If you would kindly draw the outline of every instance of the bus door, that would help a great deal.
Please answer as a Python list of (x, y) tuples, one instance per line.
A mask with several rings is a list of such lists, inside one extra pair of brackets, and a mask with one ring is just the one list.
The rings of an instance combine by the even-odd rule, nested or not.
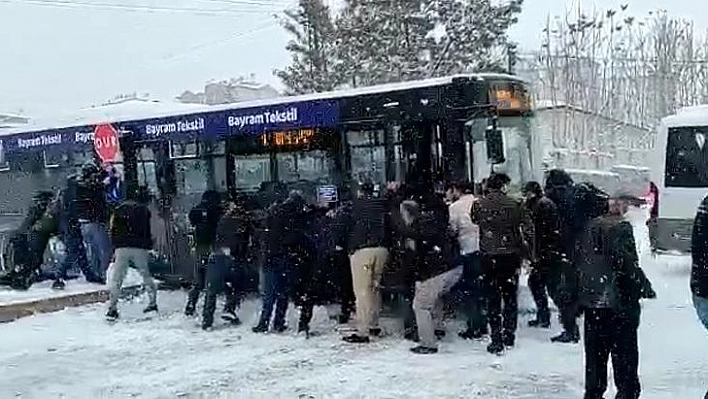
[(430, 172), (432, 176), (440, 171), (443, 166), (442, 150), (440, 140), (440, 130), (436, 124), (423, 122), (414, 122), (391, 126), (391, 146), (393, 153), (393, 166), (388, 174), (390, 180), (403, 182), (418, 178), (412, 173)]

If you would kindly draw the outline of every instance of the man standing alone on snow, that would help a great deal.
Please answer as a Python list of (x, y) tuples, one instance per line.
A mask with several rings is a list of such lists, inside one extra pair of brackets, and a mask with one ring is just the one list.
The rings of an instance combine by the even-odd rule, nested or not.
[(150, 256), (149, 252), (152, 248), (152, 238), (150, 226), (150, 212), (147, 207), (149, 200), (148, 188), (143, 186), (138, 189), (135, 199), (130, 199), (117, 207), (112, 217), (110, 225), (111, 238), (115, 248), (115, 259), (111, 283), (107, 318), (112, 319), (118, 318), (117, 304), (123, 281), (131, 264), (136, 268), (143, 278), (143, 284), (148, 292), (149, 304), (144, 310), (145, 313), (157, 311), (156, 296), (156, 286), (148, 267)]
[(586, 209), (608, 209), (607, 213), (591, 220), (580, 234), (575, 253), (575, 263), (578, 269), (579, 283), (579, 304), (585, 315), (584, 329), (585, 369), (585, 399), (602, 399), (607, 387), (607, 364), (611, 354), (618, 399), (639, 399), (641, 390), (638, 374), (639, 359), (637, 333), (640, 321), (640, 299), (657, 297), (649, 281), (639, 266), (632, 226), (624, 218), (628, 206), (625, 198), (614, 199), (608, 202), (606, 197), (597, 196), (593, 199), (587, 198)]
[[(706, 196), (701, 203), (698, 209), (694, 222), (691, 246), (692, 254), (692, 267), (691, 280), (690, 284), (695, 308), (702, 323), (708, 330), (708, 196)], [(708, 391), (705, 398), (708, 399)]]
[(488, 194), (473, 204), (472, 211), (472, 222), (479, 224), (480, 232), (481, 268), (487, 285), (488, 303), (488, 316), (492, 341), (487, 348), (488, 352), (498, 354), (515, 343), (515, 332), (517, 328), (518, 308), (517, 298), (521, 260), (524, 255), (526, 243), (533, 244), (533, 236), (531, 222), (521, 203), (510, 197), (505, 193), (505, 188), (510, 182), (510, 178), (504, 174), (492, 174), (487, 182)]

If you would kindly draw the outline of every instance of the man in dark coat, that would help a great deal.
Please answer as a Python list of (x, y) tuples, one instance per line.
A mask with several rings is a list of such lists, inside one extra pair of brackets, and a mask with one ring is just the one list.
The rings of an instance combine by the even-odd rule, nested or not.
[(11, 262), (13, 267), (1, 280), (16, 289), (28, 289), (36, 279), (42, 265), (46, 248), (52, 235), (58, 233), (58, 221), (56, 213), (51, 210), (54, 200), (54, 193), (47, 191), (41, 191), (34, 195), (26, 217), (9, 241), (13, 251)]
[(395, 287), (396, 298), (395, 305), (397, 314), (403, 318), (404, 330), (404, 339), (417, 342), (419, 340), (415, 316), (412, 306), (415, 292), (415, 272), (417, 257), (413, 241), (405, 237), (411, 225), (418, 215), (418, 204), (410, 198), (412, 194), (407, 186), (396, 182), (388, 183), (385, 195), (389, 209), (389, 213), (392, 232), (389, 264), (386, 269), (383, 279), (387, 284), (388, 289)]
[(97, 275), (89, 265), (86, 250), (81, 232), (81, 225), (78, 220), (75, 199), (77, 194), (78, 176), (74, 175), (67, 178), (67, 188), (61, 192), (60, 225), (60, 232), (62, 240), (66, 247), (66, 256), (55, 272), (55, 280), (52, 286), (53, 289), (61, 289), (65, 288), (65, 280), (69, 269), (73, 267), (78, 267), (82, 272), (88, 282), (101, 284), (105, 281)]
[(411, 348), (412, 353), (423, 354), (437, 353), (437, 336), (436, 331), (445, 331), (442, 327), (441, 301), (443, 296), (449, 292), (458, 284), (463, 274), (463, 266), (458, 264), (458, 253), (455, 238), (449, 227), (450, 214), (447, 207), (442, 199), (430, 191), (417, 198), (418, 208), (417, 216), (411, 225), (410, 232), (404, 238), (413, 240), (416, 255), (415, 274), (415, 296), (413, 302), (413, 309), (415, 313), (420, 345)]
[(529, 288), (535, 301), (537, 310), (536, 319), (529, 321), (528, 325), (531, 327), (550, 328), (550, 314), (547, 291), (548, 290), (551, 297), (557, 299), (556, 290), (559, 284), (560, 274), (559, 266), (560, 262), (560, 226), (557, 208), (551, 200), (544, 196), (540, 184), (536, 182), (528, 182), (524, 188), (526, 199), (525, 205), (533, 220), (535, 243), (533, 248), (532, 267), (528, 282)]
[(83, 240), (88, 248), (89, 262), (95, 274), (103, 280), (113, 254), (113, 250), (108, 233), (108, 225), (109, 212), (105, 195), (105, 188), (102, 182), (102, 172), (95, 164), (87, 164), (82, 167), (81, 176), (76, 185), (76, 194), (74, 198), (74, 205), (77, 219), (80, 223)]
[(381, 280), (384, 269), (389, 259), (389, 249), (391, 241), (391, 228), (389, 210), (386, 199), (375, 196), (373, 183), (364, 183), (361, 188), (359, 197), (354, 201), (351, 217), (348, 223), (349, 228), (348, 247), (354, 292), (356, 299), (357, 333), (343, 338), (349, 343), (369, 343), (372, 331), (375, 335), (381, 331), (378, 324), (382, 302), (380, 288)]
[[(693, 302), (699, 318), (707, 330), (708, 328), (708, 196), (706, 196), (698, 207), (697, 213), (694, 221), (691, 246), (692, 256), (692, 269), (690, 283), (690, 287), (693, 294)], [(705, 396), (708, 399), (708, 391)]]
[(116, 319), (119, 315), (117, 307), (122, 285), (128, 269), (131, 265), (136, 268), (143, 278), (143, 284), (146, 289), (149, 301), (147, 306), (144, 310), (145, 313), (156, 312), (157, 308), (156, 298), (157, 294), (157, 288), (149, 270), (150, 251), (152, 247), (152, 237), (150, 223), (151, 216), (147, 206), (150, 199), (147, 187), (141, 186), (132, 198), (118, 206), (113, 213), (110, 223), (110, 232), (112, 241), (115, 247), (115, 259), (109, 297), (108, 311), (106, 315), (107, 319)]
[(240, 203), (231, 202), (218, 223), (215, 235), (213, 251), (209, 258), (205, 267), (205, 286), (206, 290), (202, 318), (202, 329), (209, 329), (213, 324), (216, 307), (217, 295), (226, 291), (226, 301), (221, 318), (235, 326), (241, 323), (235, 311), (242, 301), (246, 290), (248, 274), (247, 270), (249, 245), (253, 231), (253, 226), (249, 216)]
[(353, 310), (353, 301), (350, 295), (342, 295), (346, 290), (351, 291), (351, 274), (348, 258), (344, 249), (346, 245), (344, 231), (345, 210), (337, 206), (336, 202), (322, 202), (317, 209), (312, 212), (310, 222), (308, 226), (308, 235), (310, 243), (310, 253), (307, 261), (302, 264), (299, 270), (295, 292), (295, 304), (300, 307), (300, 316), (298, 331), (309, 335), (311, 321), (315, 305), (325, 305), (340, 300), (341, 306), (340, 319), (346, 323), (349, 319)]
[(191, 225), (194, 230), (194, 240), (195, 262), (194, 281), (188, 294), (187, 303), (185, 309), (185, 314), (189, 316), (194, 314), (200, 293), (205, 288), (206, 269), (206, 265), (213, 249), (214, 242), (216, 238), (216, 229), (223, 212), (221, 197), (219, 193), (213, 190), (208, 190), (203, 193), (200, 203), (190, 211), (188, 217)]
[(481, 267), (485, 280), (488, 284), (488, 319), (491, 331), (492, 342), (487, 349), (490, 353), (497, 354), (514, 345), (518, 314), (518, 304), (517, 300), (519, 277), (522, 257), (528, 257), (528, 246), (533, 244), (533, 227), (529, 216), (522, 204), (506, 194), (505, 189), (511, 180), (506, 174), (492, 174), (487, 181), (488, 194), (474, 203), (472, 209), (472, 222), (480, 226), (480, 239)]
[(285, 318), (288, 304), (294, 284), (294, 280), (298, 270), (306, 259), (308, 247), (306, 232), (309, 213), (307, 205), (301, 193), (293, 190), (286, 201), (277, 203), (270, 208), (266, 217), (265, 248), (265, 261), (263, 267), (264, 287), (262, 308), (259, 323), (252, 330), (258, 333), (267, 332), (270, 328), (271, 317), (273, 317), (273, 331), (282, 332), (286, 330)]
[(578, 313), (577, 304), (577, 272), (573, 260), (573, 254), (580, 216), (576, 214), (575, 203), (575, 196), (576, 186), (569, 174), (562, 170), (556, 169), (550, 171), (546, 180), (545, 195), (555, 204), (558, 214), (560, 225), (560, 242), (561, 252), (558, 262), (558, 275), (549, 282), (549, 287), (555, 294), (553, 299), (560, 312), (560, 319), (564, 332), (550, 339), (554, 342), (577, 343), (580, 339), (580, 334), (577, 322)]
[[(627, 208), (626, 202), (621, 198), (610, 201), (607, 215), (594, 218), (586, 224), (577, 241), (574, 260), (578, 269), (579, 281), (579, 307), (585, 313), (584, 332), (585, 366), (585, 399), (602, 399), (607, 387), (607, 364), (611, 354), (618, 399), (638, 399), (641, 391), (638, 375), (638, 363), (639, 359), (637, 333), (640, 321), (640, 299), (657, 297), (649, 281), (640, 267), (632, 227), (624, 218)], [(596, 209), (607, 208), (607, 199), (597, 195), (590, 207)]]

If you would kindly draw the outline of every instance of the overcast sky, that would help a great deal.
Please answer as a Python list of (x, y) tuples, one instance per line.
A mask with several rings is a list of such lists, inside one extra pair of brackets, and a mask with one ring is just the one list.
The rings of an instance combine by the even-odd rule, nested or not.
[[(0, 0), (0, 112), (22, 112), (29, 116), (59, 114), (104, 101), (120, 93), (150, 93), (152, 97), (170, 99), (185, 89), (201, 90), (205, 81), (255, 73), (257, 80), (276, 85), (280, 84), (272, 75), (272, 69), (285, 66), (289, 59), (283, 47), (288, 38), (271, 15), (292, 4), (296, 0)], [(538, 49), (540, 32), (548, 15), (563, 15), (566, 9), (578, 7), (578, 0), (526, 0), (519, 24), (513, 30), (512, 35), (526, 50)], [(629, 2), (631, 13), (643, 17), (649, 10), (663, 8), (673, 15), (693, 19), (700, 30), (708, 28), (708, 3), (694, 0), (641, 0), (637, 1), (589, 0), (581, 3), (583, 9), (615, 7)]]

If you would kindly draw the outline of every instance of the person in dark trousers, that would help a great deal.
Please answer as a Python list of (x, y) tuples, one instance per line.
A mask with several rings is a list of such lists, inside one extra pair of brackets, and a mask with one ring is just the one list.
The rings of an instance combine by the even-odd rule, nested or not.
[(263, 268), (263, 276), (264, 280), (262, 309), (258, 324), (252, 330), (257, 333), (266, 333), (270, 329), (272, 317), (273, 332), (282, 332), (286, 330), (285, 318), (289, 300), (295, 283), (294, 279), (307, 256), (308, 245), (306, 236), (307, 222), (309, 214), (307, 205), (301, 193), (297, 191), (291, 191), (287, 200), (275, 204), (269, 209), (266, 219), (266, 256)]
[(492, 341), (487, 348), (489, 353), (500, 354), (506, 347), (514, 346), (518, 320), (518, 303), (517, 299), (520, 267), (528, 245), (533, 245), (533, 230), (531, 221), (522, 204), (506, 194), (505, 188), (510, 182), (510, 178), (504, 174), (492, 174), (487, 181), (488, 194), (474, 203), (471, 216), (473, 223), (479, 225), (480, 235), (481, 268), (487, 285), (488, 305), (488, 316)]
[(124, 202), (115, 209), (110, 222), (110, 232), (112, 241), (115, 248), (115, 258), (109, 296), (108, 312), (105, 316), (109, 319), (117, 319), (119, 315), (117, 306), (123, 282), (128, 270), (131, 265), (136, 268), (143, 278), (143, 284), (147, 292), (149, 301), (144, 313), (154, 312), (158, 311), (156, 299), (157, 288), (149, 270), (150, 251), (152, 247), (152, 237), (150, 225), (151, 214), (147, 207), (150, 199), (148, 188), (142, 185), (136, 192), (134, 197)]
[(205, 285), (206, 271), (206, 265), (212, 252), (215, 239), (217, 226), (223, 212), (220, 194), (213, 190), (208, 190), (203, 193), (200, 203), (191, 210), (188, 216), (192, 228), (193, 226), (195, 263), (194, 278), (193, 284), (188, 293), (187, 303), (185, 309), (185, 314), (189, 316), (194, 315), (199, 296)]
[(222, 319), (233, 325), (240, 325), (240, 320), (235, 311), (244, 297), (247, 284), (246, 266), (248, 261), (248, 252), (253, 230), (252, 222), (248, 214), (241, 204), (232, 201), (217, 225), (214, 246), (214, 250), (206, 265), (205, 276), (206, 289), (202, 319), (202, 329), (208, 329), (213, 326), (217, 299), (217, 295), (226, 291), (226, 300), (223, 310)]
[(640, 266), (632, 226), (624, 218), (627, 208), (626, 198), (614, 199), (608, 202), (607, 197), (596, 193), (595, 198), (585, 197), (582, 201), (585, 209), (605, 210), (606, 214), (590, 220), (580, 234), (575, 253), (575, 261), (578, 268), (580, 309), (584, 312), (585, 399), (602, 399), (607, 387), (607, 364), (611, 355), (618, 399), (639, 399), (641, 390), (638, 374), (639, 359), (637, 333), (640, 322), (640, 299), (657, 297)]
[[(693, 295), (693, 301), (698, 317), (707, 330), (708, 328), (708, 196), (706, 196), (699, 205), (693, 226), (691, 247), (692, 265), (690, 284), (691, 291)], [(708, 391), (705, 398), (708, 399)]]
[(560, 272), (559, 268), (560, 246), (560, 226), (557, 208), (551, 200), (544, 196), (540, 184), (532, 181), (526, 184), (523, 191), (526, 198), (525, 205), (532, 218), (534, 229), (535, 240), (533, 251), (531, 270), (528, 281), (529, 288), (535, 301), (537, 311), (535, 319), (528, 322), (529, 327), (549, 328), (551, 324), (548, 298), (548, 294), (557, 300), (556, 290), (559, 284)]
[[(311, 320), (313, 316), (314, 306), (329, 304), (339, 300), (341, 304), (340, 319), (348, 321), (353, 310), (353, 304), (350, 298), (344, 297), (342, 284), (348, 281), (343, 281), (342, 275), (351, 273), (348, 267), (348, 258), (344, 250), (345, 244), (344, 227), (342, 223), (343, 210), (338, 207), (336, 202), (326, 202), (322, 201), (311, 215), (311, 220), (308, 226), (308, 235), (310, 243), (308, 261), (304, 262), (299, 269), (295, 293), (295, 304), (300, 307), (300, 318), (297, 332), (302, 332), (309, 336)], [(348, 282), (351, 292), (351, 277)]]
[(414, 241), (405, 237), (406, 233), (418, 215), (418, 204), (412, 199), (407, 185), (394, 182), (388, 184), (385, 196), (389, 209), (390, 222), (392, 227), (391, 245), (390, 250), (391, 254), (389, 264), (385, 270), (386, 274), (382, 277), (389, 285), (397, 288), (396, 312), (402, 317), (404, 326), (404, 339), (415, 342), (419, 342), (418, 331), (412, 306), (415, 293), (415, 270), (417, 258)]
[(356, 298), (356, 309), (357, 333), (343, 338), (346, 342), (355, 343), (370, 343), (370, 335), (379, 335), (381, 331), (379, 324), (379, 315), (382, 303), (380, 287), (384, 269), (389, 259), (389, 249), (391, 241), (391, 228), (388, 205), (386, 199), (377, 197), (374, 192), (374, 184), (365, 182), (360, 189), (359, 198), (355, 199), (350, 219), (347, 224), (349, 228), (348, 249), (350, 256), (350, 262), (354, 293)]
[(559, 259), (557, 278), (549, 280), (549, 289), (555, 293), (554, 301), (559, 310), (563, 331), (558, 335), (551, 338), (551, 342), (566, 343), (578, 343), (580, 339), (580, 334), (577, 322), (578, 313), (577, 300), (577, 271), (573, 261), (573, 253), (578, 232), (584, 216), (578, 215), (575, 208), (575, 197), (576, 185), (568, 173), (558, 168), (550, 171), (545, 184), (545, 195), (556, 205), (560, 224), (560, 241), (561, 251)]
[(653, 255), (656, 255), (658, 248), (657, 249), (658, 233), (659, 202), (659, 192), (658, 188), (654, 182), (650, 182), (649, 192), (649, 196), (651, 201), (651, 206), (649, 216), (649, 218), (646, 223), (648, 230), (650, 242), (650, 247)]
[(405, 238), (414, 240), (415, 245), (416, 261), (414, 277), (415, 281), (415, 293), (413, 304), (420, 342), (418, 346), (411, 348), (412, 352), (418, 354), (430, 354), (438, 352), (437, 339), (444, 336), (442, 302), (443, 296), (450, 292), (461, 280), (463, 273), (463, 266), (457, 264), (459, 251), (455, 237), (450, 228), (450, 216), (449, 211), (443, 200), (433, 192), (425, 192), (416, 198), (419, 209), (418, 215), (411, 225), (410, 232)]
[(465, 300), (465, 310), (467, 318), (467, 329), (459, 333), (460, 337), (467, 339), (479, 339), (488, 333), (485, 285), (481, 268), (481, 257), (479, 247), (479, 226), (473, 223), (471, 218), (472, 206), (477, 199), (472, 192), (473, 187), (467, 183), (453, 183), (448, 186), (447, 197), (451, 203), (449, 207), (450, 219), (450, 227), (460, 248), (460, 260), (463, 267), (463, 274), (460, 286), (463, 292)]
[(33, 196), (31, 205), (26, 216), (9, 241), (13, 250), (11, 262), (14, 267), (2, 279), (4, 283), (15, 289), (28, 289), (36, 280), (42, 265), (46, 248), (52, 235), (58, 234), (58, 214), (51, 209), (56, 206), (54, 193), (47, 191), (40, 191)]
[(55, 280), (52, 286), (53, 289), (64, 289), (68, 270), (74, 267), (78, 268), (84, 275), (88, 283), (103, 284), (104, 280), (99, 277), (89, 265), (86, 250), (81, 232), (81, 225), (78, 219), (75, 202), (78, 182), (78, 176), (74, 175), (67, 178), (67, 185), (66, 189), (62, 191), (61, 197), (60, 222), (60, 232), (62, 240), (66, 248), (66, 256), (55, 272)]
[(95, 274), (104, 280), (113, 252), (108, 232), (109, 209), (106, 202), (105, 191), (102, 181), (102, 172), (96, 165), (89, 163), (82, 167), (81, 174), (76, 186), (76, 193), (74, 201), (76, 216), (81, 226), (82, 237), (87, 247), (89, 263)]

